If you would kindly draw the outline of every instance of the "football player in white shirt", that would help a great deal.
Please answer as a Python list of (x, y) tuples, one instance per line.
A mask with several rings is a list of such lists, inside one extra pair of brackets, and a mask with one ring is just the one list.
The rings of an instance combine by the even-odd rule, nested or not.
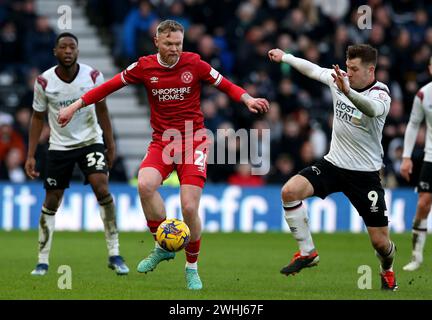
[(384, 196), (384, 190), (381, 185), (379, 171), (382, 166), (383, 149), (381, 145), (382, 131), (390, 106), (391, 100), (387, 86), (375, 80), (375, 69), (377, 61), (377, 50), (367, 44), (348, 46), (346, 58), (347, 72), (340, 70), (338, 65), (334, 65), (332, 69), (323, 68), (306, 60), (285, 53), (279, 49), (273, 49), (268, 52), (271, 61), (288, 63), (304, 75), (328, 85), (332, 93), (334, 114), (332, 137), (329, 153), (313, 165), (304, 169), (286, 183), (282, 189), (282, 199), (286, 220), (294, 237), (299, 245), (299, 250), (288, 265), (281, 270), (282, 275), (298, 274), (303, 268), (317, 265), (319, 258), (309, 229), (307, 210), (301, 201), (312, 196), (318, 196), (324, 199), (328, 195), (335, 192), (343, 192), (349, 199), (363, 219), (380, 264), (382, 289), (394, 291), (398, 288), (392, 267), (395, 253), (395, 244), (389, 239), (388, 221)]
[[(404, 138), (404, 143), (403, 158), (400, 170), (401, 175), (409, 182), (413, 167), (413, 163), (411, 157), (420, 126), (424, 119), (426, 120), (427, 129), (426, 138), (425, 153), (418, 183), (416, 189), (418, 193), (418, 199), (416, 213), (413, 223), (412, 232), (412, 257), (410, 262), (402, 268), (406, 271), (413, 271), (418, 269), (423, 261), (423, 251), (426, 240), (427, 232), (427, 221), (428, 215), (431, 209), (432, 199), (432, 82), (429, 82), (418, 91), (414, 99), (410, 117), (406, 130)], [(432, 75), (432, 57), (429, 66), (429, 71)]]
[[(38, 262), (31, 274), (40, 276), (47, 274), (49, 263), (49, 257), (55, 225), (55, 215), (60, 205), (65, 189), (68, 188), (75, 164), (79, 166), (85, 177), (85, 184), (90, 183), (100, 206), (100, 212), (104, 227), (109, 256), (108, 261), (108, 266), (120, 275), (128, 274), (129, 270), (119, 252), (119, 243), (114, 204), (108, 185), (108, 170), (112, 166), (115, 156), (115, 145), (108, 111), (105, 100), (97, 102), (97, 108), (83, 108), (72, 121), (74, 125), (63, 128), (57, 123), (57, 115), (60, 109), (78, 99), (86, 92), (104, 82), (102, 74), (89, 66), (77, 62), (78, 54), (78, 39), (72, 33), (62, 33), (57, 37), (54, 52), (59, 64), (42, 73), (35, 82), (34, 88), (33, 113), (30, 126), (28, 152), (25, 168), (27, 175), (32, 179), (38, 178), (39, 174), (36, 170), (35, 152), (44, 123), (46, 113), (48, 113), (48, 121), (50, 128), (49, 148), (46, 166), (46, 175), (43, 179), (46, 192), (44, 203), (42, 207), (39, 225), (39, 247)], [(103, 138), (105, 138), (106, 150), (104, 144)]]

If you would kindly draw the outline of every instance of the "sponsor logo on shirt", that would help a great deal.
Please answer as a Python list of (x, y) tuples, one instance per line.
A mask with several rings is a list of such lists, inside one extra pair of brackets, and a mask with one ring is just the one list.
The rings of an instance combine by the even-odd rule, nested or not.
[(362, 116), (361, 112), (356, 109), (355, 107), (348, 105), (345, 103), (337, 99), (335, 111), (335, 115), (337, 118), (347, 122), (349, 122), (355, 125), (359, 126), (362, 124), (361, 120)]
[(187, 71), (186, 71), (181, 74), (181, 79), (184, 83), (188, 84), (192, 82), (193, 78), (193, 76), (191, 72)]
[(185, 99), (185, 95), (191, 93), (191, 87), (182, 87), (178, 88), (172, 88), (156, 89), (152, 89), (152, 94), (154, 97), (157, 96), (159, 101), (162, 102), (166, 101), (179, 100), (181, 101)]

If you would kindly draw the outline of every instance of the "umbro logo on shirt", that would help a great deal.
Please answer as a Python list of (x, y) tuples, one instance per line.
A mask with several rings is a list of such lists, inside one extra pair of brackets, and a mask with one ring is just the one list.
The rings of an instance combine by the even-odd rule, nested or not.
[(155, 77), (151, 77), (150, 80), (151, 83), (157, 83), (159, 79), (160, 78), (153, 76)]

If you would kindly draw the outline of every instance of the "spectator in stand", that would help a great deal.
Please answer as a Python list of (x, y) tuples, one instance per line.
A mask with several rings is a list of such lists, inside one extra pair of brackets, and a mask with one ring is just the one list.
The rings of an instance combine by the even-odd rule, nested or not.
[(48, 18), (43, 16), (40, 16), (36, 18), (35, 29), (29, 32), (25, 42), (26, 48), (26, 52), (27, 60), (32, 68), (34, 67), (40, 70), (45, 70), (50, 68), (56, 64), (57, 62), (52, 54), (48, 54), (52, 52), (52, 48), (55, 46), (56, 34), (50, 25)]
[(0, 115), (0, 163), (4, 163), (6, 160), (9, 152), (13, 149), (17, 150), (18, 154), (13, 158), (17, 158), (19, 165), (23, 165), (25, 158), (25, 146), (23, 138), (13, 128), (13, 118), (10, 114), (2, 113)]
[(264, 180), (262, 176), (256, 175), (252, 175), (252, 171), (251, 173), (252, 168), (250, 164), (238, 164), (236, 167), (236, 172), (229, 176), (228, 180), (228, 184), (233, 185), (235, 185), (243, 187), (254, 187), (263, 186), (264, 184)]
[(295, 168), (295, 164), (292, 158), (286, 153), (282, 153), (276, 158), (275, 165), (273, 169), (270, 174), (266, 176), (266, 182), (269, 184), (275, 184), (279, 185), (284, 183), (296, 174)]
[(132, 10), (128, 15), (124, 23), (123, 35), (124, 45), (124, 52), (127, 58), (134, 60), (138, 57), (137, 46), (137, 41), (145, 41), (145, 39), (139, 39), (138, 36), (139, 33), (147, 33), (151, 27), (159, 18), (156, 12), (154, 12), (152, 6), (150, 2), (146, 0), (141, 0), (138, 8)]

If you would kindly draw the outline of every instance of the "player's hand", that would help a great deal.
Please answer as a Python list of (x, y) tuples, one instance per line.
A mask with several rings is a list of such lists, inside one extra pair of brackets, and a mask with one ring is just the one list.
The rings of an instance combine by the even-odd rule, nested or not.
[(413, 164), (412, 160), (409, 158), (403, 158), (400, 168), (400, 172), (401, 176), (409, 182), (410, 180), (410, 174), (412, 174)]
[(66, 126), (71, 120), (74, 114), (80, 107), (82, 103), (82, 99), (79, 99), (70, 105), (64, 108), (60, 109), (57, 120), (60, 125), (62, 128)]
[(263, 113), (268, 111), (269, 109), (269, 103), (266, 99), (262, 98), (252, 98), (251, 96), (251, 98), (245, 101), (246, 105), (251, 112), (254, 113)]
[(28, 177), (33, 180), (34, 179), (38, 177), (39, 177), (40, 173), (35, 171), (36, 161), (34, 157), (28, 157), (25, 163), (25, 171)]
[(333, 65), (334, 73), (331, 74), (334, 80), (334, 81), (339, 89), (340, 90), (346, 95), (348, 94), (350, 89), (349, 80), (347, 74), (341, 70), (340, 69), (338, 65), (336, 64), (337, 65)]
[(279, 64), (282, 60), (282, 56), (286, 53), (280, 49), (276, 48), (278, 49), (271, 49), (268, 53), (268, 55), (271, 61), (278, 62)]
[(110, 146), (109, 148), (108, 146), (105, 152), (108, 169), (111, 169), (113, 165), (115, 160), (116, 154), (115, 146)]

